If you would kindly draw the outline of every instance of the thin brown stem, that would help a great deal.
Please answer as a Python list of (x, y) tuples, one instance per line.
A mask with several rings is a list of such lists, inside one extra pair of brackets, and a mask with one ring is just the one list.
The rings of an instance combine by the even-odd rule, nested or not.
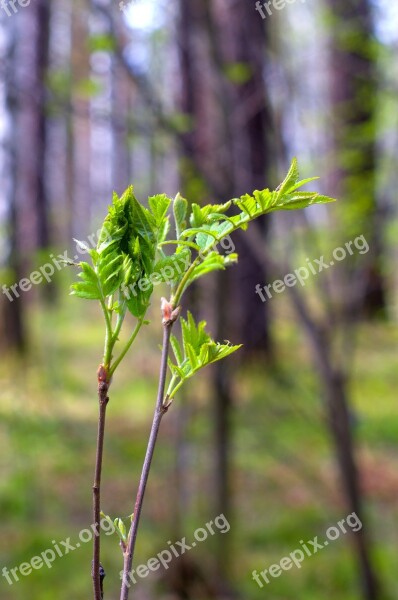
[(103, 600), (103, 595), (102, 583), (104, 575), (100, 562), (100, 523), (101, 501), (101, 482), (103, 455), (104, 438), (105, 430), (106, 410), (109, 399), (108, 395), (109, 385), (104, 367), (100, 367), (98, 378), (99, 417), (98, 422), (98, 430), (95, 469), (93, 488), (93, 520), (95, 528), (92, 569), (92, 574), (94, 594), (94, 600)]
[(157, 400), (149, 439), (136, 499), (132, 524), (129, 536), (127, 548), (124, 554), (124, 566), (120, 600), (128, 600), (130, 585), (130, 580), (129, 576), (131, 571), (139, 524), (145, 492), (155, 448), (161, 421), (169, 406), (165, 401), (164, 395), (167, 372), (168, 357), (170, 345), (170, 337), (173, 324), (173, 320), (164, 322), (162, 355)]

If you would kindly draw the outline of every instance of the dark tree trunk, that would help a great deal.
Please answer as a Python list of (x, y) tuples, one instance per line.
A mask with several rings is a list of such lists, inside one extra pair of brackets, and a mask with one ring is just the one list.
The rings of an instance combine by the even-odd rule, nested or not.
[[(130, 158), (129, 153), (127, 128), (122, 128), (119, 121), (113, 127), (113, 161), (112, 170), (113, 174), (112, 178), (114, 190), (119, 194), (122, 194), (131, 182), (129, 181), (130, 169)], [(118, 63), (113, 59), (112, 70), (112, 98), (113, 112), (121, 120), (128, 121), (130, 94), (130, 88), (124, 71)]]
[[(16, 66), (14, 78), (15, 84), (15, 96), (17, 101), (16, 126), (16, 134), (18, 141), (16, 152), (17, 173), (16, 188), (16, 203), (19, 213), (19, 224), (20, 234), (23, 239), (22, 257), (24, 270), (29, 273), (32, 263), (32, 257), (38, 251), (48, 250), (50, 242), (50, 220), (46, 181), (47, 121), (47, 101), (46, 82), (49, 56), (50, 4), (44, 0), (40, 0), (27, 11), (21, 11), (16, 17), (16, 27), (18, 34), (18, 43), (16, 47)], [(45, 297), (52, 296), (49, 285), (40, 285)]]
[[(355, 457), (352, 422), (352, 415), (349, 411), (349, 402), (347, 396), (346, 383), (341, 375), (330, 372), (324, 374), (325, 391), (327, 398), (327, 405), (330, 424), (338, 464), (347, 499), (348, 508), (350, 512), (355, 512), (362, 523), (364, 518), (363, 513), (362, 498), (358, 473)], [(380, 597), (376, 575), (371, 560), (366, 530), (362, 528), (353, 536), (360, 573), (360, 579), (363, 591), (363, 597), (367, 600), (376, 600)]]
[(349, 233), (354, 236), (364, 234), (370, 246), (370, 251), (363, 271), (364, 285), (364, 315), (370, 318), (386, 315), (386, 284), (382, 267), (383, 254), (382, 231), (384, 218), (383, 211), (377, 198), (376, 181), (376, 118), (377, 96), (377, 75), (371, 4), (369, 0), (329, 0), (331, 16), (331, 54), (332, 62), (331, 95), (334, 110), (335, 176), (335, 194), (351, 206), (346, 208), (345, 214), (350, 216), (350, 220), (347, 224)]
[[(263, 189), (270, 170), (269, 149), (266, 133), (270, 118), (263, 77), (267, 38), (261, 21), (251, 6), (238, 2), (232, 6), (205, 0), (195, 4), (180, 0), (179, 50), (182, 79), (180, 109), (192, 119), (192, 129), (181, 137), (184, 154), (182, 161), (182, 178), (184, 191), (190, 201), (199, 201), (207, 194), (212, 201), (221, 202), (257, 188)], [(264, 353), (270, 350), (269, 325), (265, 306), (258, 303), (255, 294), (247, 295), (247, 290), (254, 289), (257, 283), (267, 280), (263, 263), (256, 258), (238, 236), (234, 240), (240, 255), (240, 266), (238, 270), (223, 272), (217, 279), (215, 298), (216, 337), (221, 340), (227, 337), (243, 341), (248, 355)], [(233, 378), (230, 364), (221, 362), (214, 366), (214, 416), (215, 458), (214, 481), (215, 509), (219, 515), (222, 511), (231, 521), (233, 508), (231, 478), (232, 446), (231, 413), (233, 406), (231, 383)], [(221, 541), (217, 554), (217, 567), (220, 590), (223, 594), (230, 592), (228, 582), (232, 567), (226, 539)], [(230, 66), (239, 64), (247, 74), (242, 82), (228, 76)], [(204, 68), (210, 61), (210, 68)], [(264, 223), (261, 230), (266, 231)]]
[[(215, 394), (214, 401), (214, 435), (215, 463), (214, 476), (215, 508), (216, 514), (224, 514), (229, 523), (233, 522), (232, 466), (234, 461), (232, 453), (233, 445), (232, 417), (233, 409), (233, 400), (231, 364), (226, 361), (221, 361), (214, 366), (214, 377), (213, 381)], [(231, 554), (231, 546), (228, 540), (223, 540), (219, 536), (216, 557), (220, 592), (226, 594), (229, 590), (229, 583), (232, 571)], [(227, 339), (228, 317), (227, 312), (222, 309), (226, 295), (229, 295), (231, 280), (228, 272), (222, 272), (219, 278), (217, 288), (217, 339)]]
[[(221, 8), (215, 19), (218, 27), (213, 36), (219, 38), (219, 78), (224, 80), (224, 85), (219, 88), (223, 95), (225, 126), (226, 131), (224, 153), (229, 146), (230, 160), (227, 170), (229, 177), (231, 189), (226, 191), (225, 197), (237, 197), (245, 193), (271, 185), (272, 157), (271, 139), (267, 132), (271, 131), (271, 117), (264, 79), (266, 66), (266, 51), (269, 41), (268, 28), (249, 3), (220, 3)], [(232, 317), (234, 336), (244, 344), (241, 356), (248, 358), (261, 354), (270, 356), (271, 350), (269, 304), (260, 304), (255, 294), (247, 291), (254, 290), (257, 284), (266, 281), (267, 276), (264, 266), (241, 240), (239, 233), (235, 242), (240, 259), (237, 268), (230, 273), (231, 281), (231, 294), (227, 305)], [(254, 228), (259, 226), (265, 238), (268, 228), (268, 219), (253, 224)]]
[[(360, 481), (355, 452), (353, 413), (351, 412), (347, 386), (348, 382), (343, 367), (344, 361), (333, 361), (331, 339), (333, 324), (330, 330), (319, 325), (312, 315), (311, 311), (297, 291), (292, 289), (292, 296), (295, 307), (311, 344), (320, 376), (326, 402), (328, 424), (333, 443), (343, 491), (346, 498), (348, 510), (355, 513), (364, 524), (363, 505), (363, 498), (360, 485)], [(376, 572), (371, 553), (371, 548), (366, 531), (366, 525), (360, 531), (356, 532), (353, 539), (360, 572), (364, 600), (377, 600), (381, 598)]]
[[(7, 32), (8, 42), (7, 58), (5, 66), (6, 106), (9, 118), (9, 132), (6, 144), (7, 152), (4, 179), (7, 183), (7, 223), (8, 241), (6, 265), (9, 275), (6, 283), (11, 286), (22, 278), (20, 222), (17, 201), (17, 183), (18, 171), (17, 152), (18, 148), (17, 127), (18, 97), (16, 91), (15, 71), (17, 67), (16, 60), (17, 29), (15, 23), (9, 23)], [(2, 313), (4, 324), (4, 346), (9, 350), (15, 350), (22, 353), (26, 348), (26, 334), (24, 312), (25, 303), (23, 297), (17, 298), (11, 293), (11, 301), (5, 293), (1, 302)]]
[(35, 82), (36, 90), (34, 95), (38, 103), (37, 118), (37, 141), (36, 145), (37, 159), (36, 169), (37, 185), (37, 189), (35, 197), (37, 216), (37, 242), (39, 250), (45, 250), (49, 248), (50, 244), (50, 223), (49, 204), (45, 177), (46, 169), (47, 131), (47, 102), (46, 79), (48, 74), (49, 58), (49, 44), (50, 32), (51, 4), (46, 0), (38, 0), (36, 10), (36, 28), (37, 36), (36, 65)]

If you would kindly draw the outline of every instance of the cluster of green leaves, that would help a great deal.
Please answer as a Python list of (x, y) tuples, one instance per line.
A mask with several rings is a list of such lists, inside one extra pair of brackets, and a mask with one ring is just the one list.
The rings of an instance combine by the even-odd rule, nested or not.
[(138, 319), (146, 312), (153, 289), (153, 285), (149, 279), (149, 285), (144, 288), (135, 286), (139, 281), (149, 277), (153, 271), (157, 246), (167, 235), (169, 220), (166, 215), (171, 201), (164, 194), (149, 198), (149, 210), (141, 205), (135, 197), (131, 186), (120, 199), (115, 193), (113, 201), (100, 233), (96, 249), (85, 248), (91, 257), (93, 266), (81, 261), (80, 282), (73, 285), (71, 293), (83, 298), (100, 300), (104, 303), (118, 293), (117, 303), (112, 303), (108, 309), (121, 313), (125, 307)]
[[(139, 328), (144, 321), (155, 284), (166, 282), (171, 286), (170, 301), (174, 309), (178, 306), (185, 291), (193, 281), (211, 272), (225, 268), (237, 261), (237, 254), (222, 255), (219, 246), (221, 241), (238, 229), (246, 229), (251, 221), (263, 215), (279, 210), (291, 210), (334, 200), (314, 192), (297, 191), (301, 187), (317, 178), (307, 179), (300, 181), (297, 163), (295, 158), (285, 179), (277, 189), (257, 191), (229, 201), (223, 204), (191, 205), (178, 194), (173, 201), (164, 194), (149, 198), (147, 209), (138, 202), (131, 186), (120, 198), (115, 194), (95, 249), (86, 248), (93, 263), (81, 262), (80, 281), (72, 286), (72, 293), (80, 297), (99, 301), (104, 312), (107, 328), (107, 335), (104, 365), (111, 369), (112, 354), (127, 310), (137, 319)], [(182, 326), (184, 354), (179, 354), (176, 340), (172, 343), (178, 354), (172, 368), (173, 378), (178, 380), (177, 387), (200, 368), (231, 353), (238, 347), (217, 345), (205, 335), (202, 323), (194, 332), (192, 315)], [(118, 364), (135, 338), (136, 331), (116, 362)], [(174, 235), (170, 240), (170, 212), (172, 213)], [(170, 254), (165, 253), (165, 247), (174, 248), (174, 252)], [(194, 343), (196, 334), (202, 343)]]
[[(118, 536), (122, 544), (126, 545), (128, 541), (128, 536), (127, 529), (123, 520), (118, 517), (112, 520), (110, 516), (106, 515), (101, 511), (101, 518), (107, 521), (112, 528), (109, 530), (114, 530)], [(131, 522), (133, 516), (130, 516)]]
[(167, 394), (167, 400), (172, 400), (177, 392), (188, 379), (201, 369), (228, 356), (240, 348), (240, 345), (222, 344), (214, 342), (211, 337), (205, 330), (206, 322), (202, 320), (197, 326), (191, 313), (188, 310), (187, 320), (181, 318), (182, 346), (174, 335), (171, 336), (171, 345), (175, 359), (175, 363), (169, 358), (169, 367), (172, 375)]

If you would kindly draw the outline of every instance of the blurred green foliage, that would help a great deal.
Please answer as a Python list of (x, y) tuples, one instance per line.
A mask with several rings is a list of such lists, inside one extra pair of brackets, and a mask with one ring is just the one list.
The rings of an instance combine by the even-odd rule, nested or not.
[[(300, 335), (292, 320), (288, 303), (282, 298), (278, 300), (275, 323), (277, 365), (266, 374), (262, 365), (254, 365), (237, 374), (236, 387), (238, 401), (234, 417), (235, 444), (234, 469), (235, 520), (231, 528), (234, 550), (233, 579), (245, 598), (256, 600), (270, 594), (273, 599), (311, 600), (343, 598), (349, 600), (358, 598), (356, 570), (347, 535), (304, 562), (302, 568), (289, 571), (262, 590), (252, 580), (251, 571), (265, 569), (299, 546), (299, 540), (313, 539), (346, 515), (340, 492), (319, 395), (319, 386)], [(23, 368), (9, 359), (1, 364), (0, 496), (2, 520), (0, 564), (12, 568), (51, 547), (52, 540), (77, 542), (79, 532), (91, 524), (91, 482), (96, 430), (97, 407), (95, 375), (101, 338), (100, 315), (89, 303), (77, 303), (67, 296), (61, 308), (47, 313), (31, 311), (30, 322), (37, 344)], [(394, 574), (398, 479), (398, 459), (395, 446), (398, 433), (398, 411), (395, 392), (397, 380), (394, 352), (398, 338), (398, 328), (380, 324), (364, 326), (360, 332), (360, 345), (352, 387), (356, 408), (356, 433), (361, 446), (360, 457), (368, 499), (367, 514), (375, 540), (379, 573), (395, 596), (398, 590)], [(103, 511), (112, 515), (129, 516), (140, 464), (143, 458), (155, 392), (160, 332), (152, 326), (144, 343), (144, 359), (133, 356), (121, 367), (109, 408), (109, 430), (106, 449)], [(185, 478), (190, 500), (181, 531), (189, 539), (197, 528), (216, 516), (212, 507), (212, 432), (209, 423), (209, 403), (207, 383), (203, 378), (182, 402), (192, 413), (185, 432), (191, 464)], [(162, 451), (156, 453), (137, 551), (137, 564), (143, 563), (167, 546), (167, 541), (182, 537), (173, 530), (174, 510), (175, 428), (180, 405), (177, 401), (168, 415), (162, 435)], [(52, 569), (42, 568), (11, 586), (1, 577), (1, 598), (8, 600), (85, 599), (90, 587), (91, 544), (87, 544), (54, 562)], [(119, 586), (120, 554), (116, 536), (104, 536), (104, 564), (108, 575), (106, 581), (108, 597), (115, 597)], [(213, 572), (212, 549), (217, 540), (210, 538), (188, 555), (208, 573)], [(157, 575), (142, 581), (147, 585), (156, 585)], [(79, 347), (76, 351), (76, 326), (79, 330)]]

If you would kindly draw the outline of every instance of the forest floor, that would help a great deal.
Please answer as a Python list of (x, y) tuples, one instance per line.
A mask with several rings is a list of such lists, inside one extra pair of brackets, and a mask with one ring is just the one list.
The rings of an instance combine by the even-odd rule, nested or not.
[[(290, 309), (283, 308), (275, 321), (276, 357), (272, 368), (258, 364), (238, 371), (234, 384), (233, 449), (231, 454), (234, 511), (229, 533), (218, 531), (184, 556), (211, 579), (217, 546), (230, 551), (229, 567), (232, 580), (244, 599), (303, 600), (359, 600), (358, 574), (352, 552), (352, 535), (343, 535), (323, 549), (260, 588), (252, 579), (252, 570), (261, 572), (300, 547), (300, 540), (325, 539), (325, 531), (348, 515), (340, 491), (323, 411), (322, 399), (307, 347), (293, 320), (286, 317)], [(91, 491), (96, 430), (96, 373), (102, 345), (102, 331), (95, 306), (68, 299), (60, 309), (31, 313), (32, 339), (36, 340), (24, 365), (4, 358), (1, 365), (0, 474), (1, 530), (0, 567), (14, 568), (69, 538), (75, 546), (80, 532), (91, 524)], [(374, 542), (374, 554), (378, 575), (392, 598), (398, 598), (398, 584), (395, 576), (398, 529), (398, 422), (396, 349), (398, 340), (398, 326), (390, 324), (365, 325), (359, 332), (351, 389), (363, 489), (366, 493), (366, 527)], [(140, 565), (184, 536), (191, 541), (195, 530), (215, 518), (213, 424), (207, 376), (190, 388), (175, 403), (165, 419), (151, 477), (137, 548), (137, 560)], [(108, 430), (105, 452), (103, 510), (112, 517), (130, 515), (146, 443), (155, 396), (160, 337), (155, 327), (150, 326), (139, 357), (134, 351), (113, 382), (108, 414)], [(0, 597), (5, 600), (87, 600), (90, 596), (91, 543), (80, 543), (80, 547), (42, 568), (9, 585), (4, 576), (0, 578)], [(103, 536), (103, 560), (106, 570), (106, 599), (118, 598), (119, 576), (122, 562), (116, 536)], [(137, 597), (147, 598), (142, 590), (155, 588), (165, 575), (160, 570), (137, 583)], [(198, 591), (196, 597), (210, 599), (209, 594)]]

